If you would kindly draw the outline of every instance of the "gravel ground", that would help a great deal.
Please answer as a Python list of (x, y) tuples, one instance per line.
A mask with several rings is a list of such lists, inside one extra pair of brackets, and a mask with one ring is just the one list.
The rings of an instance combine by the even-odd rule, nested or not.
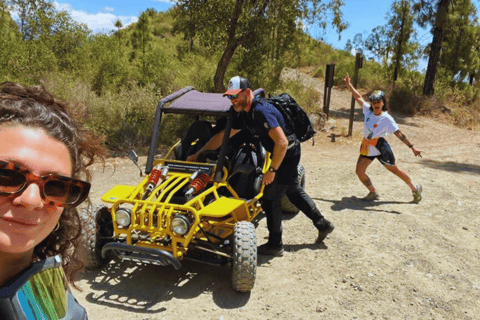
[[(230, 288), (230, 268), (209, 266), (186, 262), (180, 271), (160, 267), (130, 263), (111, 264), (100, 270), (86, 272), (78, 284), (83, 291), (74, 293), (81, 304), (86, 307), (90, 320), (119, 319), (396, 319), (480, 319), (480, 293), (479, 256), (480, 220), (479, 216), (480, 176), (479, 152), (480, 136), (477, 132), (451, 126), (430, 118), (417, 117), (407, 118), (394, 115), (401, 129), (419, 149), (424, 150), (423, 158), (415, 158), (412, 152), (394, 136), (388, 137), (396, 156), (398, 166), (410, 174), (413, 180), (423, 185), (424, 198), (420, 204), (413, 204), (409, 188), (375, 161), (367, 171), (381, 196), (380, 201), (371, 203), (360, 201), (367, 192), (354, 173), (362, 131), (361, 116), (355, 121), (353, 138), (339, 137), (331, 143), (330, 130), (318, 134), (312, 147), (311, 141), (303, 144), (302, 163), (306, 170), (306, 189), (325, 216), (335, 224), (336, 230), (320, 245), (314, 243), (316, 235), (313, 225), (302, 213), (284, 217), (285, 256), (279, 258), (259, 257), (256, 284), (250, 293), (237, 293)], [(91, 200), (99, 204), (101, 195), (116, 184), (135, 184), (139, 182), (138, 170), (128, 159), (110, 159), (106, 170), (95, 170)], [(347, 129), (351, 95), (334, 87), (332, 93), (331, 116), (335, 121), (335, 132)], [(266, 222), (262, 220), (257, 230), (258, 244), (265, 243), (267, 235)], [(306, 77), (315, 87), (323, 93), (323, 82)]]

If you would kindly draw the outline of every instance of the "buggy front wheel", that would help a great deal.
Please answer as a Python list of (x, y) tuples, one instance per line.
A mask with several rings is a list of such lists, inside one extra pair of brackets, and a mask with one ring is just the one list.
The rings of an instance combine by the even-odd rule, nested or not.
[(232, 279), (233, 288), (237, 291), (242, 292), (249, 292), (254, 286), (256, 277), (257, 259), (257, 243), (256, 239), (255, 228), (252, 223), (243, 221), (235, 223), (233, 235), (233, 256)]
[(88, 260), (88, 269), (94, 269), (102, 267), (110, 262), (114, 258), (110, 252), (105, 259), (102, 257), (101, 253), (103, 246), (111, 240), (114, 232), (112, 217), (110, 212), (106, 206), (95, 206), (95, 225), (87, 234), (87, 243), (89, 251)]

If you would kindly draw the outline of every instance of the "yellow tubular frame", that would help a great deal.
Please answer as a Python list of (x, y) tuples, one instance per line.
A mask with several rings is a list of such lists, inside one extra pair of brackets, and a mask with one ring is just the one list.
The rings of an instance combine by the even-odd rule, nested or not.
[[(189, 245), (193, 238), (218, 242), (218, 237), (225, 238), (230, 235), (236, 222), (253, 220), (262, 211), (259, 201), (263, 195), (264, 185), (254, 198), (248, 200), (240, 199), (238, 195), (226, 180), (228, 176), (227, 168), (223, 168), (223, 179), (219, 182), (215, 182), (208, 188), (183, 205), (171, 203), (173, 196), (180, 190), (189, 183), (190, 173), (169, 172), (167, 177), (153, 191), (146, 200), (142, 199), (148, 179), (148, 175), (137, 187), (127, 186), (115, 186), (103, 196), (102, 200), (113, 204), (111, 211), (115, 238), (126, 238), (126, 244), (145, 247), (156, 248), (171, 252), (175, 258), (182, 259), (188, 249)], [(189, 232), (183, 236), (175, 234), (170, 228), (170, 222), (174, 214), (182, 214), (190, 216), (193, 221)], [(119, 207), (126, 204), (132, 205), (131, 223), (128, 228), (119, 227), (116, 221), (116, 213)], [(270, 165), (270, 156), (267, 152), (266, 160), (262, 169), (263, 174), (267, 171)], [(219, 188), (226, 188), (231, 195), (230, 197), (220, 196), (218, 192)], [(167, 237), (171, 238), (171, 244), (164, 245), (158, 241)], [(163, 166), (166, 160), (162, 159), (154, 162), (154, 166), (159, 164)], [(133, 237), (137, 232), (146, 238), (135, 238), (135, 243)], [(177, 143), (170, 150), (165, 158), (172, 153)], [(210, 204), (205, 203), (208, 196)], [(208, 234), (214, 234), (214, 237), (209, 237)], [(187, 163), (192, 164), (205, 165), (198, 163)]]

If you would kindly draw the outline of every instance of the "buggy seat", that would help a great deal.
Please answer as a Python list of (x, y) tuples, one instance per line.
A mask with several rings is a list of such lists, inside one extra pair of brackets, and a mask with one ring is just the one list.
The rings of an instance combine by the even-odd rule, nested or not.
[(175, 159), (178, 160), (185, 161), (189, 155), (191, 155), (195, 153), (203, 147), (209, 140), (212, 136), (212, 126), (210, 122), (205, 120), (197, 120), (192, 123), (187, 131), (185, 136), (177, 146), (174, 151)]

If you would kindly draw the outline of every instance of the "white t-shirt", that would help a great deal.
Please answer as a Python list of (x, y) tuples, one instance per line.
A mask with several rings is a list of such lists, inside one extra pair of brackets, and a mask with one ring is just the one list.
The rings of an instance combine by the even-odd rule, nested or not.
[[(383, 111), (381, 115), (377, 116), (369, 109), (370, 105), (366, 102), (363, 106), (364, 120), (364, 136), (368, 139), (384, 137), (388, 134), (391, 134), (400, 129), (399, 128), (392, 116), (387, 113), (389, 112)], [(369, 145), (368, 156), (376, 156), (381, 154), (376, 147)]]

